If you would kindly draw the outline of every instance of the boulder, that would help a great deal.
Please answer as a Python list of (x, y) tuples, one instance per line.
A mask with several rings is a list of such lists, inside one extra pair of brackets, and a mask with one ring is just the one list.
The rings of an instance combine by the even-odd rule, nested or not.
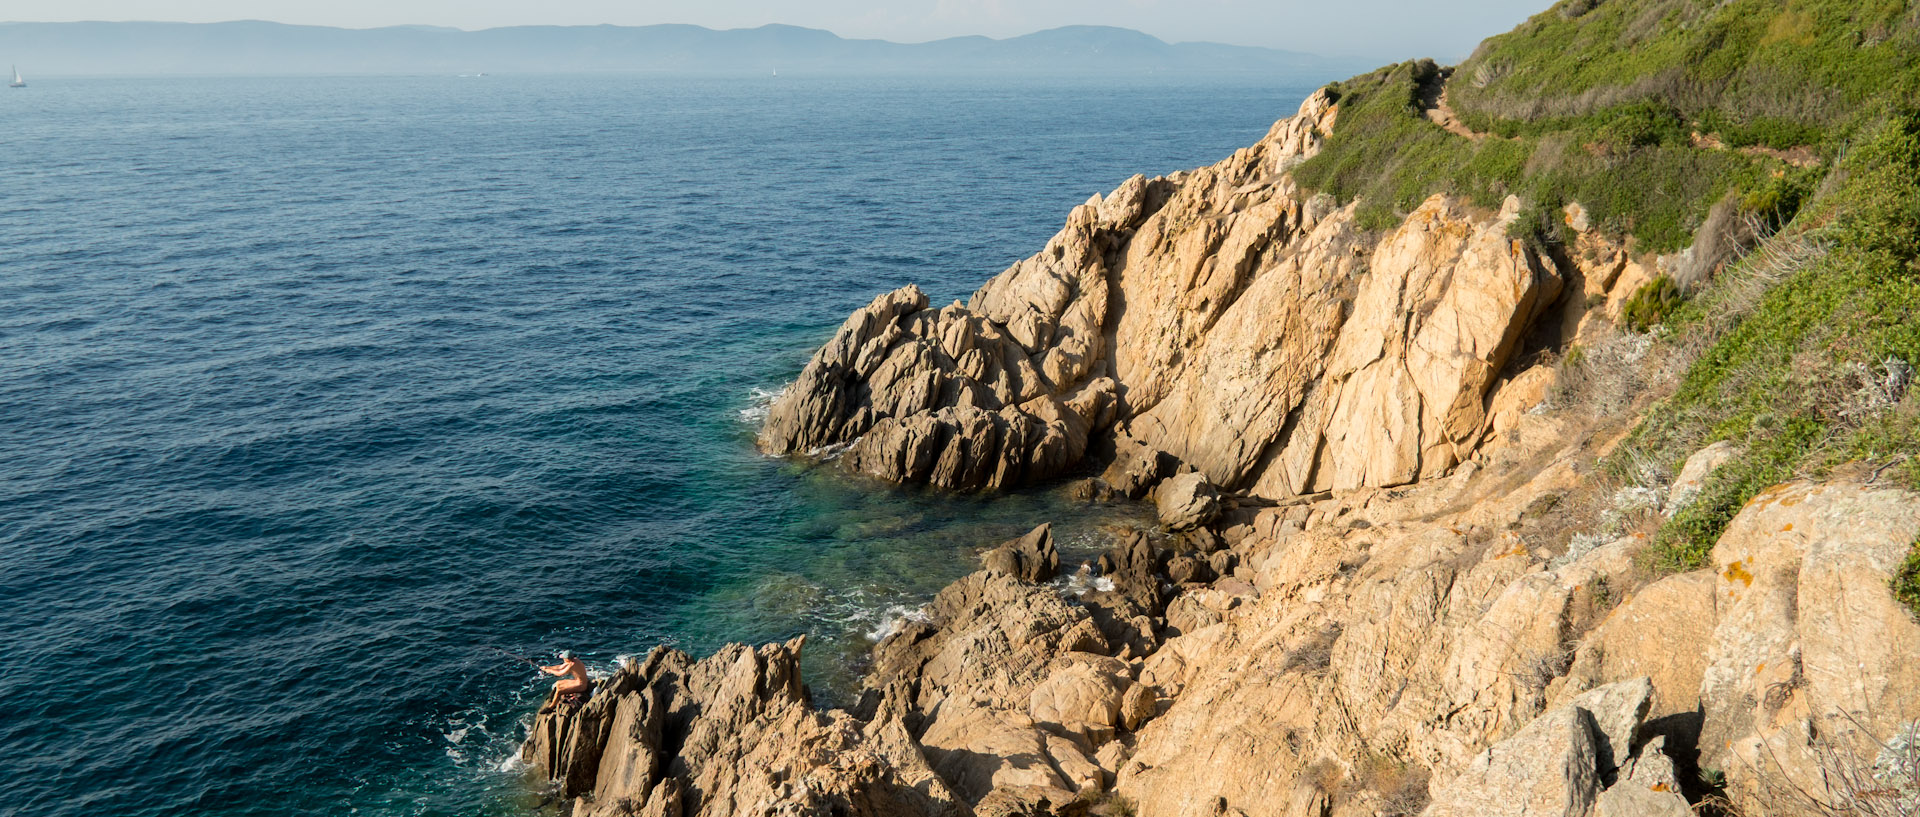
[(1597, 764), (1598, 741), (1593, 717), (1587, 710), (1569, 705), (1536, 718), (1522, 730), (1475, 757), (1465, 771), (1438, 790), (1422, 817), (1570, 817), (1589, 814), (1602, 789)]
[(1081, 601), (1109, 643), (1133, 656), (1145, 656), (1158, 645), (1158, 621), (1164, 615), (1168, 600), (1163, 573), (1167, 552), (1155, 546), (1146, 535), (1136, 531), (1126, 534), (1097, 561), (1099, 576), (1112, 583), (1109, 589), (1087, 592), (1081, 596)]
[(1688, 458), (1670, 488), (1665, 507), (1668, 514), (1673, 514), (1690, 504), (1704, 487), (1708, 478), (1721, 467), (1741, 455), (1744, 449), (1730, 441), (1721, 441), (1705, 447)]
[[(1151, 688), (1146, 685), (1136, 683), (1129, 686), (1122, 699), (1120, 715), (1122, 727), (1129, 731), (1137, 731), (1157, 713), (1157, 697)], [(1106, 747), (1102, 747), (1103, 754)]]
[(1601, 793), (1595, 802), (1594, 817), (1692, 817), (1694, 811), (1684, 796), (1674, 763), (1665, 753), (1666, 737), (1660, 736), (1651, 740), (1621, 768), (1618, 781)]
[(1795, 803), (1801, 790), (1827, 802), (1846, 795), (1848, 775), (1872, 766), (1881, 745), (1910, 727), (1920, 695), (1920, 670), (1911, 659), (1920, 649), (1920, 622), (1892, 595), (1891, 580), (1920, 538), (1920, 496), (1905, 490), (1844, 483), (1792, 483), (1763, 491), (1735, 516), (1710, 555), (1721, 613), (1708, 646), (1700, 694), (1702, 711), (1701, 764), (1725, 769), (1735, 804), (1752, 811)]
[(981, 556), (986, 571), (1014, 576), (1030, 583), (1049, 582), (1058, 573), (1059, 556), (1051, 538), (1051, 523), (1041, 525), (1022, 537), (1002, 544)]
[(1162, 482), (1153, 492), (1159, 520), (1167, 529), (1177, 531), (1198, 528), (1210, 522), (1218, 515), (1220, 504), (1220, 493), (1202, 474), (1190, 472), (1174, 476)]
[(954, 699), (958, 705), (993, 704), (1022, 708), (1033, 688), (1047, 677), (1055, 657), (1071, 652), (1107, 653), (1107, 642), (1087, 609), (1069, 603), (1051, 588), (1033, 585), (1011, 576), (981, 570), (946, 587), (924, 610), (924, 621), (909, 625), (876, 644), (865, 687), (879, 693), (895, 688), (911, 690), (910, 700), (900, 702), (937, 721), (949, 716), (943, 704)]
[(1055, 660), (1049, 676), (1033, 689), (1028, 700), (1028, 712), (1036, 723), (1064, 733), (1074, 733), (1096, 747), (1105, 740), (1094, 740), (1095, 735), (1110, 736), (1115, 729), (1123, 724), (1123, 703), (1133, 683), (1124, 664), (1112, 658), (1082, 653), (1068, 653)]
[(1573, 698), (1570, 705), (1585, 710), (1592, 716), (1595, 733), (1597, 769), (1604, 781), (1612, 781), (1619, 766), (1626, 762), (1636, 744), (1641, 727), (1650, 710), (1653, 694), (1651, 678), (1641, 677), (1594, 688)]
[(1208, 555), (1207, 563), (1213, 574), (1219, 577), (1230, 577), (1239, 564), (1239, 555), (1231, 551), (1221, 550)]
[(920, 740), (934, 769), (965, 801), (976, 804), (997, 788), (1042, 788), (1066, 792), (1069, 797), (1074, 789), (1056, 770), (1047, 749), (1047, 737), (1027, 715), (1018, 711), (959, 703), (948, 708)]
[(1662, 578), (1626, 599), (1594, 630), (1581, 640), (1568, 675), (1567, 688), (1576, 693), (1596, 686), (1643, 676), (1649, 677), (1654, 689), (1649, 717), (1654, 719), (1689, 715), (1698, 711), (1701, 682), (1708, 661), (1701, 645), (1710, 642), (1718, 617), (1715, 601), (1716, 579), (1710, 571), (1698, 571)]
[(1106, 483), (1118, 494), (1131, 499), (1140, 499), (1173, 470), (1172, 457), (1123, 432), (1116, 435), (1114, 442), (1114, 458), (1099, 478)]
[(1177, 585), (1208, 582), (1215, 578), (1210, 563), (1190, 556), (1182, 555), (1170, 559), (1167, 566), (1168, 580)]

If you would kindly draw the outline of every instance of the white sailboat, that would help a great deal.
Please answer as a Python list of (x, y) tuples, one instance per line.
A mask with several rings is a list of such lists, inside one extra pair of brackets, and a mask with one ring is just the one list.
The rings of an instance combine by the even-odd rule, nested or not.
[(9, 87), (14, 88), (22, 88), (26, 87), (26, 83), (19, 72), (17, 66), (13, 66), (13, 77)]

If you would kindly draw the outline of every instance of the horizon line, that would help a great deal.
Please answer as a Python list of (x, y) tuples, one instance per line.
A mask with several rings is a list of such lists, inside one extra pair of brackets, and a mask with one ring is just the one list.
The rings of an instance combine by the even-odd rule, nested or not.
[(471, 28), (430, 23), (408, 23), (362, 27), (356, 27), (310, 23), (292, 23), (261, 18), (242, 18), (227, 20), (197, 22), (153, 19), (9, 20), (0, 20), (0, 26), (25, 25), (142, 24), (194, 26), (212, 26), (253, 23), (291, 27), (363, 32), (403, 29), (439, 30), (454, 33), (469, 33), (529, 28), (604, 28), (637, 29), (664, 27), (695, 28), (719, 33), (781, 28), (824, 33), (848, 42), (882, 42), (901, 45), (922, 45), (962, 39), (983, 39), (995, 42), (1005, 42), (1047, 33), (1072, 29), (1100, 29), (1138, 34), (1169, 46), (1202, 45), (1254, 49), (1318, 57), (1331, 60), (1364, 60), (1377, 58), (1352, 54), (1329, 54), (1263, 45), (1248, 45), (1211, 40), (1170, 40), (1155, 34), (1131, 27), (1092, 23), (1075, 23), (1039, 29), (1022, 34), (999, 37), (983, 34), (959, 34), (925, 40), (894, 40), (878, 37), (849, 37), (829, 29), (779, 22), (768, 22), (753, 26), (718, 28), (695, 23), (676, 23), (668, 22), (640, 24), (598, 23), (532, 23)]

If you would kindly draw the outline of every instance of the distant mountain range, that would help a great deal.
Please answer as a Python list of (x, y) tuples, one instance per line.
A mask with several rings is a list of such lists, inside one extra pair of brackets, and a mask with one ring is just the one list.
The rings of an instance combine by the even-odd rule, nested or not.
[(1124, 75), (1239, 74), (1315, 82), (1340, 78), (1373, 67), (1361, 61), (1270, 49), (1203, 43), (1171, 44), (1135, 30), (1077, 25), (1006, 39), (969, 36), (915, 44), (842, 38), (828, 31), (781, 25), (723, 31), (688, 25), (620, 26), (522, 26), (473, 31), (423, 26), (352, 29), (241, 21), (209, 24), (133, 22), (0, 23), (0, 63), (18, 63), (29, 75), (221, 74), (280, 74), (669, 72), (684, 73), (1009, 73)]

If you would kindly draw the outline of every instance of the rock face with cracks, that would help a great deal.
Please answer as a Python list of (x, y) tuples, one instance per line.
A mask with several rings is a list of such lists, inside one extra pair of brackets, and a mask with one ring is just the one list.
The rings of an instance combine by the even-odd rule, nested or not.
[[(1920, 626), (1890, 587), (1920, 534), (1920, 495), (1842, 480), (1774, 486), (1737, 512), (1702, 569), (1658, 578), (1641, 574), (1649, 537), (1631, 532), (1577, 550), (1534, 526), (1539, 511), (1592, 484), (1603, 431), (1535, 408), (1552, 392), (1553, 368), (1508, 365), (1571, 278), (1577, 300), (1618, 295), (1636, 272), (1624, 253), (1583, 252), (1570, 271), (1506, 236), (1518, 203), (1490, 211), (1436, 195), (1383, 233), (1358, 230), (1352, 212), (1298, 192), (1286, 170), (1313, 153), (1339, 110), (1321, 93), (1259, 143), (1210, 168), (1128, 183), (1079, 207), (1044, 250), (987, 282), (967, 303), (936, 308), (914, 287), (883, 295), (851, 316), (774, 406), (758, 442), (770, 454), (826, 457), (861, 475), (959, 490), (1005, 489), (1101, 464), (1082, 496), (1152, 498), (1161, 519), (1154, 529), (1115, 532), (1094, 564), (1063, 566), (1047, 525), (981, 553), (982, 569), (955, 582), (876, 645), (857, 703), (821, 710), (799, 682), (799, 643), (728, 647), (700, 661), (664, 648), (618, 669), (583, 706), (550, 701), (534, 721), (522, 757), (580, 815), (1017, 815), (1134, 813), (1151, 817), (1360, 817), (1364, 815), (1674, 815), (1690, 814), (1706, 769), (1722, 770), (1725, 797), (1744, 814), (1816, 815), (1904, 785), (1883, 752), (1920, 722)], [(1691, 457), (1664, 511), (1680, 507), (1737, 451), (1722, 445)], [(1568, 210), (1581, 243), (1605, 243)], [(1595, 332), (1593, 311), (1558, 318)]]
[(1920, 495), (1844, 482), (1787, 484), (1767, 491), (1735, 516), (1705, 569), (1651, 581), (1599, 614), (1581, 611), (1596, 586), (1628, 587), (1645, 537), (1627, 536), (1567, 561), (1536, 553), (1521, 521), (1542, 497), (1568, 492), (1584, 478), (1556, 420), (1529, 415), (1525, 466), (1226, 514), (1206, 527), (1238, 561), (1212, 578), (1173, 583), (1189, 539), (1137, 532), (1115, 535), (1087, 583), (1051, 582), (1058, 554), (1045, 527), (985, 552), (983, 569), (956, 582), (874, 647), (861, 699), (844, 709), (817, 709), (798, 680), (799, 642), (725, 649), (699, 662), (667, 648), (620, 668), (584, 706), (550, 703), (535, 720), (523, 757), (580, 814), (1083, 814), (1100, 802), (1128, 802), (1138, 815), (1322, 817), (1373, 815), (1675, 815), (1691, 813), (1685, 785), (1702, 768), (1725, 769), (1726, 794), (1748, 814), (1820, 815), (1811, 799), (1845, 797), (1835, 763), (1848, 763), (1870, 784), (1880, 745), (1920, 718), (1919, 623), (1892, 595), (1890, 579), (1920, 534)]
[(844, 713), (814, 710), (799, 677), (800, 640), (753, 649), (735, 645), (697, 662), (677, 650), (661, 648), (620, 668), (587, 703), (576, 707), (550, 700), (537, 717), (522, 753), (523, 761), (555, 783), (561, 796), (579, 797), (574, 814), (593, 815), (963, 814), (968, 813), (897, 720), (879, 719), (861, 722)]
[(1488, 407), (1499, 374), (1527, 330), (1561, 290), (1563, 275), (1552, 261), (1507, 236), (1518, 201), (1490, 214), (1438, 195), (1384, 236), (1357, 229), (1350, 211), (1301, 194), (1286, 171), (1316, 152), (1338, 109), (1321, 91), (1256, 144), (1211, 167), (1154, 179), (1137, 177), (1075, 209), (1045, 249), (991, 279), (966, 302), (936, 308), (913, 286), (882, 295), (850, 317), (774, 403), (758, 443), (770, 455), (836, 455), (843, 468), (880, 479), (962, 490), (1007, 488), (1060, 476), (1120, 435), (1191, 466), (1213, 484), (1274, 498), (1334, 489), (1397, 485), (1447, 472), (1473, 451), (1489, 427)]

